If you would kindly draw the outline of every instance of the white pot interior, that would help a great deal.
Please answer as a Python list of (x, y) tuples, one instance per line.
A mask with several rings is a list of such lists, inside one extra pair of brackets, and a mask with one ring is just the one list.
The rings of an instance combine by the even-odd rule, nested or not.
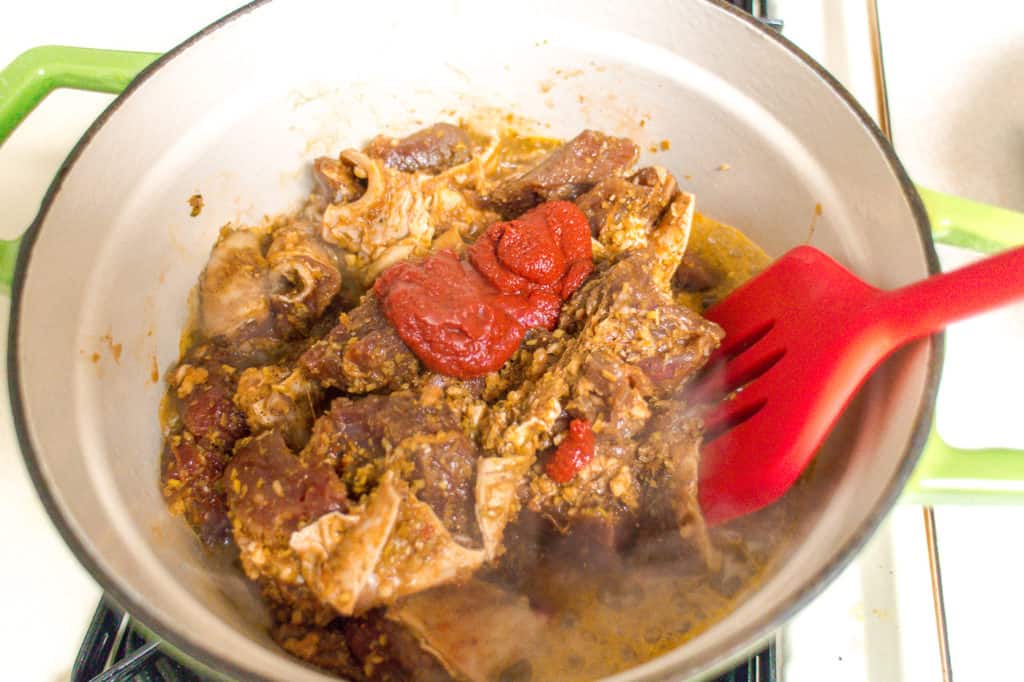
[[(267, 3), (237, 18), (180, 51), (123, 100), (77, 158), (39, 227), (21, 293), (16, 360), (25, 428), (38, 468), (63, 523), (80, 543), (79, 553), (131, 606), (146, 604), (142, 619), (176, 642), (213, 653), (238, 671), (280, 680), (327, 679), (279, 651), (264, 631), (266, 616), (237, 569), (212, 561), (183, 522), (167, 513), (157, 485), (160, 444), (157, 411), (163, 385), (152, 378), (176, 361), (187, 299), (222, 223), (251, 222), (294, 207), (310, 188), (308, 161), (359, 144), (378, 131), (409, 131), (419, 124), (495, 106), (549, 124), (552, 136), (570, 137), (585, 126), (632, 137), (645, 149), (668, 139), (671, 150), (645, 154), (645, 161), (667, 166), (696, 197), (698, 210), (743, 229), (775, 256), (809, 239), (871, 283), (888, 289), (928, 274), (928, 255), (900, 181), (875, 139), (843, 99), (797, 56), (730, 12), (708, 2), (519, 2), (514, 11), (498, 3), (380, 1), (358, 5), (305, 0)], [(895, 357), (865, 388), (860, 410), (849, 416), (812, 483), (822, 491), (773, 574), (735, 612), (679, 650), (636, 671), (650, 677), (698, 671), (764, 634), (774, 615), (800, 598), (874, 515), (902, 464), (927, 393), (931, 348), (923, 343)], [(201, 216), (190, 218), (187, 198), (198, 191), (206, 202)]]

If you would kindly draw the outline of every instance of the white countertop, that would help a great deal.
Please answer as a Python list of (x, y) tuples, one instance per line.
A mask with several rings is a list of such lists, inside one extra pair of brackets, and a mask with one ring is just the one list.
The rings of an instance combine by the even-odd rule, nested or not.
[[(935, 188), (1024, 211), (1024, 10), (1014, 3), (987, 0), (916, 3), (881, 0), (881, 19), (896, 148), (914, 179)], [(782, 646), (786, 681), (902, 682), (940, 679), (920, 509), (900, 505), (855, 564), (785, 629)], [(65, 680), (100, 591), (60, 541), (35, 495), (14, 440), (5, 390), (0, 402), (0, 544), (21, 562), (7, 561), (0, 567), (7, 615), (0, 623), (6, 680)], [(1017, 579), (1024, 557), (1024, 507), (1010, 508), (941, 508), (937, 514), (953, 663), (958, 680), (1016, 679), (1017, 614), (1024, 611), (1024, 587)], [(959, 325), (948, 334), (947, 365), (939, 407), (940, 428), (950, 441), (967, 446), (1004, 445), (1024, 447), (1024, 432), (1015, 388), (1024, 384), (1024, 359), (1018, 351), (1024, 334), (1024, 310), (998, 315)], [(79, 3), (63, 0), (37, 0), (7, 11), (0, 27), (0, 65), (39, 43), (156, 51), (164, 51), (237, 6), (236, 0), (185, 0), (163, 4), (108, 0)], [(0, 237), (14, 237), (31, 221), (48, 184), (70, 147), (111, 98), (89, 93), (58, 92), (50, 96), (0, 150)], [(864, 3), (859, 0), (781, 0), (770, 3), (786, 21), (785, 33), (832, 70), (873, 113), (874, 100)], [(943, 263), (952, 267), (965, 257), (944, 249)]]

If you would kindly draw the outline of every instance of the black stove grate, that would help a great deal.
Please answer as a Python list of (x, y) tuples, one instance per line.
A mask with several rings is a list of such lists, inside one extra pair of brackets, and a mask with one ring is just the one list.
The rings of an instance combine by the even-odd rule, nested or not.
[[(211, 679), (168, 655), (162, 642), (148, 638), (135, 626), (133, 618), (108, 598), (104, 597), (97, 607), (72, 669), (71, 682), (206, 682)], [(733, 670), (716, 678), (711, 682), (777, 682), (776, 649), (773, 643)]]

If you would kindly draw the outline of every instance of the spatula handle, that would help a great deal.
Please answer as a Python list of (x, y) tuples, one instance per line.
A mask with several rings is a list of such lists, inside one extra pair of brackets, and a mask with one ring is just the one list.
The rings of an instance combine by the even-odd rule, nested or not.
[(934, 276), (909, 286), (884, 294), (879, 301), (880, 305), (873, 312), (882, 316), (885, 327), (894, 333), (896, 342), (900, 343), (935, 333), (951, 323), (1024, 298), (1024, 247), (1018, 247), (951, 272)]

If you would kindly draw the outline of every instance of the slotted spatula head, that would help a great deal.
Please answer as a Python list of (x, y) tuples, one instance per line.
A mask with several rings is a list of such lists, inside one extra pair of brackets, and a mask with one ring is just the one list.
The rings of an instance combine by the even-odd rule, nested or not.
[(727, 336), (691, 393), (692, 403), (713, 405), (705, 416), (706, 444), (702, 453), (699, 487), (701, 507), (711, 525), (760, 509), (782, 496), (800, 475), (859, 386), (885, 357), (905, 342), (934, 333), (954, 321), (1024, 298), (1024, 246), (1010, 250), (949, 273), (937, 275), (894, 291), (883, 291), (867, 286), (822, 252), (806, 246), (793, 249), (766, 270), (705, 313), (707, 318), (723, 326)]
[(756, 510), (780, 498), (797, 479), (864, 378), (892, 347), (884, 328), (878, 328), (864, 312), (884, 293), (860, 281), (823, 253), (810, 247), (797, 247), (775, 262), (771, 267), (707, 311), (704, 316), (725, 328), (726, 336), (694, 390), (695, 399), (715, 404), (705, 416), (705, 439), (700, 471), (700, 504), (709, 524), (714, 525)]

